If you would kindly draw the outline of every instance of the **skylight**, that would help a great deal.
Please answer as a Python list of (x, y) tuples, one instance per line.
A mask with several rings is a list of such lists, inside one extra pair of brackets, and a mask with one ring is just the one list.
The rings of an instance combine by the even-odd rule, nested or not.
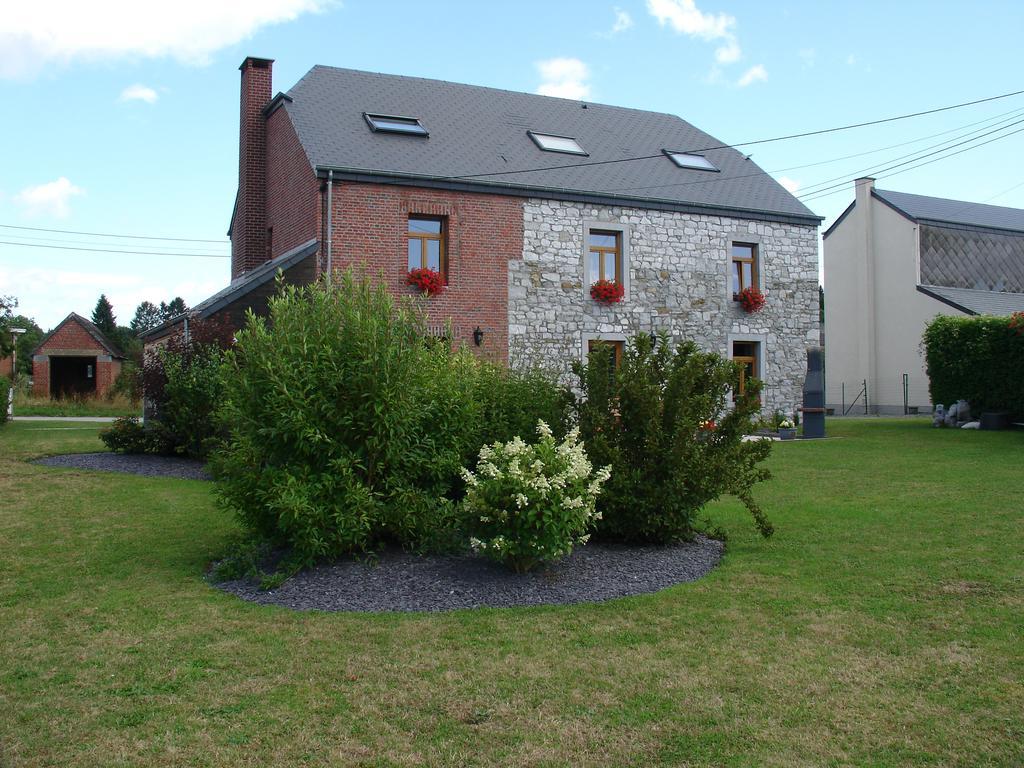
[(427, 137), (428, 133), (417, 118), (363, 113), (365, 118), (371, 129), (375, 131)]
[(720, 170), (706, 158), (702, 155), (691, 153), (671, 151), (666, 149), (662, 151), (679, 167), (684, 168), (712, 171), (716, 172)]
[(537, 145), (541, 149), (545, 151), (566, 153), (584, 155), (588, 155), (574, 138), (561, 136), (538, 133), (531, 131), (527, 131), (528, 135)]

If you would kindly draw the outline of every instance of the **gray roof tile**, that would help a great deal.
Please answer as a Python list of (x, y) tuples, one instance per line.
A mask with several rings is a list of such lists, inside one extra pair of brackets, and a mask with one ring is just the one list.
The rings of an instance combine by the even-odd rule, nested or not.
[(924, 293), (971, 314), (1003, 316), (1024, 310), (1024, 293), (1016, 293), (987, 291), (929, 285), (922, 285), (917, 288)]
[(938, 198), (900, 192), (876, 190), (873, 194), (914, 219), (1009, 230), (1024, 232), (1024, 210), (1006, 207)]
[[(474, 184), (499, 185), (521, 193), (530, 189), (612, 198), (641, 205), (646, 203), (729, 212), (749, 212), (800, 219), (814, 225), (821, 219), (741, 153), (730, 148), (704, 150), (724, 143), (672, 115), (434, 80), (315, 66), (287, 94), (293, 100), (284, 104), (313, 167), (451, 181), (451, 177), (471, 176)], [(363, 117), (363, 112), (419, 118), (430, 135), (426, 138), (372, 132)], [(526, 130), (575, 137), (589, 157), (540, 151)], [(660, 150), (701, 152), (720, 169), (720, 173), (678, 168)], [(552, 167), (560, 168), (512, 174), (481, 176), (490, 173)], [(579, 163), (646, 157), (651, 158), (588, 166)]]

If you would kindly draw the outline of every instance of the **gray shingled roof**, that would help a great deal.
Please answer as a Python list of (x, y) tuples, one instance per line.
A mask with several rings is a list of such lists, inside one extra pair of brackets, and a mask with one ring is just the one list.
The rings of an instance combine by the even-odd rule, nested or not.
[(988, 291), (928, 285), (920, 285), (918, 290), (935, 298), (970, 314), (1003, 316), (1024, 310), (1024, 293), (1015, 293)]
[[(702, 153), (720, 169), (720, 173), (679, 168), (661, 153), (662, 149), (695, 152), (724, 143), (672, 115), (434, 80), (315, 66), (289, 91), (283, 102), (313, 169), (415, 178), (452, 184), (498, 185), (517, 195), (532, 189), (560, 199), (595, 199), (677, 209), (754, 214), (754, 218), (778, 218), (816, 225), (821, 219), (736, 149), (709, 149)], [(418, 117), (429, 132), (429, 139), (370, 131), (362, 113)], [(540, 151), (527, 134), (527, 130), (576, 138), (590, 157)], [(505, 175), (478, 176), (489, 173), (629, 158), (654, 155), (651, 159)], [(455, 180), (450, 179), (470, 175), (476, 178)]]
[(910, 217), (919, 220), (950, 223), (1024, 232), (1024, 210), (1006, 207), (938, 198), (906, 193), (875, 189), (872, 194)]

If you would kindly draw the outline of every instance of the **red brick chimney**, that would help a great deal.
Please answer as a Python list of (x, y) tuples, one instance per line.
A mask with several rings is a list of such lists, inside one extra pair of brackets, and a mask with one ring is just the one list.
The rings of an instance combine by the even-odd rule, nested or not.
[(232, 246), (232, 281), (266, 261), (266, 121), (261, 109), (271, 100), (273, 60), (247, 57), (240, 66), (241, 78), (239, 152), (239, 181), (231, 236)]

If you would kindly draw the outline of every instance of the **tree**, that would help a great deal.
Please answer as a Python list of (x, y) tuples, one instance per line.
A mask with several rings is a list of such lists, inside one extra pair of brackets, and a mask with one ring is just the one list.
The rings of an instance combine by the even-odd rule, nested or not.
[(17, 371), (32, 374), (32, 352), (42, 340), (45, 334), (32, 318), (22, 315), (15, 315), (10, 320), (8, 328), (24, 328), (26, 332), (17, 336)]
[(92, 314), (92, 321), (101, 332), (112, 337), (117, 335), (117, 328), (115, 315), (111, 304), (104, 294), (101, 295)]
[(161, 314), (162, 321), (166, 321), (178, 316), (186, 312), (188, 308), (184, 300), (180, 296), (174, 298), (168, 303), (161, 302), (159, 310)]
[(11, 353), (13, 346), (9, 329), (12, 325), (13, 309), (17, 307), (18, 303), (17, 299), (12, 296), (6, 296), (0, 295), (0, 358), (5, 357)]
[(131, 321), (129, 327), (132, 334), (138, 336), (157, 326), (166, 319), (163, 309), (148, 301), (144, 301), (139, 304)]

